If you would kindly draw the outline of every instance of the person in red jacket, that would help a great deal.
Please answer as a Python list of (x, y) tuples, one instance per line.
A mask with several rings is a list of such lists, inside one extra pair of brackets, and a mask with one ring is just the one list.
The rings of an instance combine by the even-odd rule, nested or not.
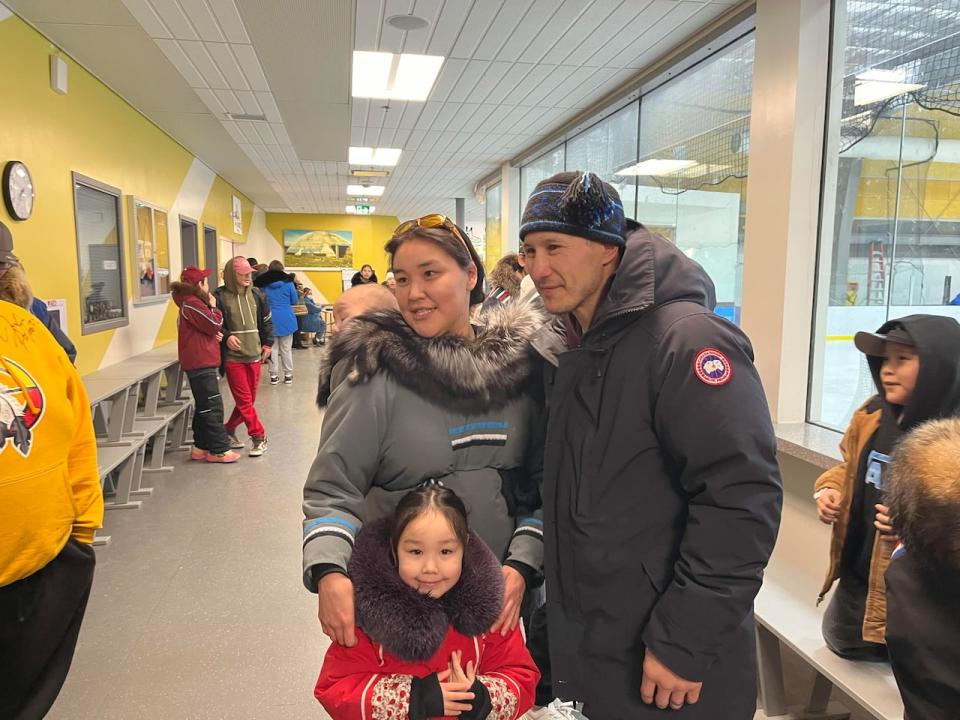
[(219, 386), (218, 369), (221, 363), (220, 342), (222, 338), (223, 317), (216, 305), (216, 299), (210, 294), (207, 279), (212, 270), (189, 266), (182, 271), (180, 282), (173, 283), (171, 287), (173, 300), (180, 309), (178, 320), (178, 353), (182, 369), (186, 372), (195, 401), (193, 420), (194, 447), (190, 459), (215, 463), (233, 463), (241, 456), (231, 450), (224, 424), (224, 410)]
[(468, 530), (464, 504), (455, 493), (434, 480), (402, 497), (393, 515), (368, 524), (357, 536), (348, 570), (354, 585), (357, 623), (356, 642), (351, 648), (335, 643), (328, 649), (314, 693), (333, 720), (364, 720), (368, 718), (424, 720), (428, 718), (457, 716), (463, 720), (516, 720), (532, 707), (539, 672), (524, 644), (519, 625), (507, 634), (488, 632), (498, 617), (503, 599), (503, 579), (499, 561), (478, 536)]

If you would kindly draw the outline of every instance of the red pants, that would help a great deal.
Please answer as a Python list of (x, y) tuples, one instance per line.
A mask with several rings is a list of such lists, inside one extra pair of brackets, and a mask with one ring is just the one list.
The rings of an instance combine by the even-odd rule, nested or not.
[(248, 433), (252, 437), (256, 436), (265, 437), (265, 430), (258, 416), (254, 405), (261, 373), (261, 362), (246, 363), (227, 361), (226, 366), (226, 377), (235, 402), (235, 407), (225, 425), (227, 431), (232, 434), (241, 423), (245, 423)]

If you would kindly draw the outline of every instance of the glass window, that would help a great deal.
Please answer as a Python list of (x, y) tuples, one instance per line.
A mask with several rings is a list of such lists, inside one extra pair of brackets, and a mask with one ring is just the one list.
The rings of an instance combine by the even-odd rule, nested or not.
[(863, 0), (839, 0), (835, 3), (834, 42), (842, 45), (831, 88), (821, 219), (817, 304), (808, 420), (842, 430), (858, 406), (877, 391), (864, 358), (855, 348), (851, 339), (858, 330), (875, 330), (888, 319), (918, 313), (951, 315), (960, 319), (960, 35), (960, 0), (938, 0), (925, 3), (880, 3)]
[(521, 214), (528, 198), (532, 193), (535, 187), (540, 181), (557, 173), (564, 171), (565, 164), (564, 160), (565, 154), (564, 144), (562, 144), (540, 156), (529, 164), (522, 166), (521, 171)]
[(135, 198), (130, 198), (131, 215), (133, 219), (130, 244), (137, 281), (134, 285), (134, 300), (145, 301), (164, 296), (169, 291), (169, 242), (166, 211)]
[(637, 175), (637, 220), (669, 239), (704, 267), (716, 285), (718, 313), (739, 323), (752, 85), (755, 42), (751, 33), (641, 98), (638, 164), (620, 171)]
[(77, 236), (82, 332), (86, 334), (128, 324), (124, 276), (124, 255), (120, 203), (121, 191), (75, 173), (73, 174)]
[(486, 267), (491, 270), (504, 252), (501, 239), (502, 235), (501, 226), (501, 186), (499, 183), (485, 190), (485, 211), (484, 250)]
[(629, 175), (619, 175), (618, 171), (635, 165), (637, 161), (637, 143), (639, 103), (634, 102), (567, 141), (565, 166), (569, 170), (592, 171), (614, 186), (621, 198), (626, 217), (636, 218), (636, 177)]

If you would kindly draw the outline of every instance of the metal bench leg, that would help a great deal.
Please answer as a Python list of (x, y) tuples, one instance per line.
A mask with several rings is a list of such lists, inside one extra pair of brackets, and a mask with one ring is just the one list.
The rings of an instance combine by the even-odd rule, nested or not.
[(110, 398), (111, 405), (107, 422), (107, 441), (98, 443), (105, 446), (117, 446), (128, 445), (131, 443), (123, 441), (123, 436), (129, 396), (129, 391), (125, 389)]
[(762, 709), (768, 718), (787, 714), (786, 696), (783, 679), (781, 651), (779, 639), (763, 626), (758, 624), (757, 629), (757, 637), (760, 703)]
[(137, 454), (133, 475), (131, 489), (131, 495), (136, 496), (152, 495), (153, 491), (153, 487), (142, 487), (143, 472), (145, 463), (146, 443), (140, 449)]
[(137, 413), (137, 409), (139, 398), (139, 389), (140, 385), (138, 381), (128, 388), (126, 405), (123, 414), (123, 435), (143, 437), (144, 433), (135, 430), (134, 425)]
[(148, 379), (145, 397), (144, 410), (142, 418), (152, 420), (160, 419), (157, 414), (160, 391), (160, 384), (162, 373), (159, 372)]
[(193, 408), (188, 406), (180, 415), (181, 422), (174, 437), (174, 441), (176, 449), (181, 450), (190, 450), (191, 444), (188, 435), (190, 428), (190, 421)]
[(115, 501), (105, 505), (105, 509), (139, 509), (141, 505), (141, 501), (131, 501), (130, 496), (132, 488), (134, 473), (137, 463), (137, 458), (142, 452), (142, 447), (137, 453), (126, 459), (121, 464), (118, 473)]
[(814, 679), (809, 701), (803, 712), (803, 718), (823, 720), (848, 720), (850, 713), (838, 703), (830, 704), (830, 699), (833, 688), (833, 683), (821, 673), (817, 672)]
[(174, 468), (168, 465), (164, 465), (164, 458), (168, 434), (168, 428), (166, 425), (154, 438), (151, 452), (150, 465), (144, 468), (144, 473), (155, 473), (172, 472)]

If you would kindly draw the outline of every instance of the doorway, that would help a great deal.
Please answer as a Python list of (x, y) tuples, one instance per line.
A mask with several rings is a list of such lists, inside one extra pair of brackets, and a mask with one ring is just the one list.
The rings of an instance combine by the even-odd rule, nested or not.
[(203, 231), (204, 237), (204, 264), (205, 268), (211, 271), (211, 284), (213, 287), (216, 283), (216, 278), (219, 278), (219, 261), (218, 252), (219, 244), (216, 229), (208, 225), (204, 225)]
[(199, 265), (198, 233), (198, 229), (197, 221), (182, 215), (180, 216), (181, 252), (182, 268)]

